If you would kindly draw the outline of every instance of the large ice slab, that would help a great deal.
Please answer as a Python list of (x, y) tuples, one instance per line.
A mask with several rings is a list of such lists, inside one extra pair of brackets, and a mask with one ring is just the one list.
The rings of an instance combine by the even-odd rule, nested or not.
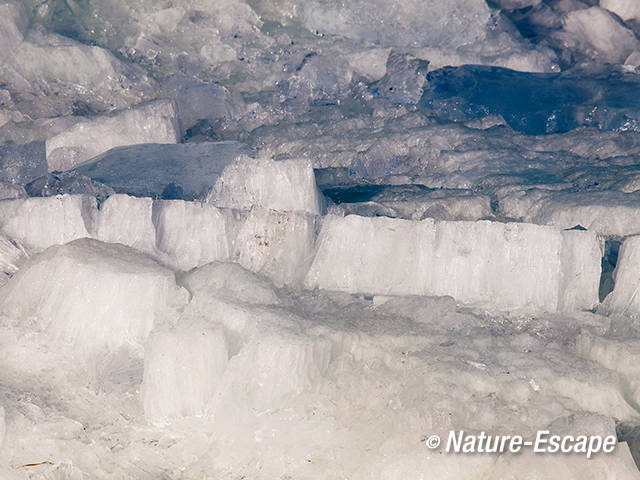
[(153, 97), (155, 87), (153, 82), (142, 69), (118, 60), (110, 51), (95, 45), (86, 45), (67, 37), (45, 32), (41, 29), (36, 28), (30, 30), (23, 42), (16, 46), (13, 52), (1, 66), (5, 85), (15, 93), (16, 105), (20, 111), (32, 118), (49, 117), (64, 115), (96, 113), (126, 108), (132, 105)]
[(153, 208), (153, 200), (149, 198), (138, 198), (121, 194), (117, 194), (110, 197), (100, 205), (99, 210), (94, 210), (91, 231), (93, 237), (101, 241), (111, 243), (119, 243), (147, 253), (155, 253), (156, 233), (152, 218)]
[(498, 207), (501, 214), (513, 219), (540, 224), (552, 225), (562, 228), (572, 228), (578, 225), (603, 235), (621, 237), (640, 233), (640, 196), (638, 192), (626, 193), (608, 190), (587, 192), (578, 192), (540, 188), (515, 187), (498, 193)]
[(156, 244), (158, 249), (166, 254), (175, 268), (182, 270), (188, 270), (211, 262), (230, 259), (234, 251), (235, 239), (242, 220), (237, 213), (228, 209), (221, 209), (209, 204), (197, 202), (187, 202), (179, 200), (167, 200), (155, 202), (153, 219), (156, 230)]
[(317, 242), (318, 250), (305, 281), (306, 287), (384, 295), (450, 295), (462, 302), (483, 304), (502, 309), (520, 308), (553, 311), (565, 309), (591, 309), (597, 304), (601, 253), (599, 239), (592, 232), (563, 232), (555, 228), (513, 223), (506, 224), (487, 221), (459, 222), (425, 220), (419, 222), (382, 218), (367, 218), (350, 215), (346, 217), (326, 216)]
[(313, 1), (305, 2), (301, 14), (305, 26), (311, 31), (339, 35), (358, 40), (390, 46), (406, 47), (415, 45), (424, 46), (445, 46), (456, 48), (485, 38), (491, 12), (485, 1), (473, 0), (468, 2), (431, 2), (424, 4), (409, 2), (398, 2), (390, 9), (383, 3), (351, 2), (347, 4), (337, 1), (323, 2)]
[(185, 299), (176, 285), (173, 272), (160, 266), (150, 258), (122, 245), (107, 244), (91, 239), (81, 239), (61, 246), (55, 246), (31, 258), (1, 291), (0, 298), (0, 311), (7, 316), (9, 323), (26, 327), (32, 325), (54, 337), (70, 343), (86, 354), (96, 353), (103, 349), (113, 349), (128, 345), (141, 347), (155, 323), (169, 316), (172, 307)]
[(71, 169), (83, 163), (91, 158), (112, 148), (125, 145), (149, 143), (176, 143), (180, 140), (179, 128), (176, 121), (176, 113), (172, 103), (165, 100), (160, 100), (109, 115), (88, 119), (77, 123), (69, 129), (47, 139), (46, 148), (49, 171), (62, 171)]
[[(466, 65), (458, 68), (448, 67), (429, 72), (420, 105), (440, 117), (455, 121), (469, 120), (490, 115), (500, 115), (512, 129), (529, 134), (565, 132), (580, 126), (596, 126), (602, 129), (629, 130), (623, 126), (638, 116), (634, 101), (640, 89), (638, 78), (632, 74), (622, 75), (604, 69), (593, 71), (576, 69), (563, 73), (526, 73), (502, 68)], [(614, 43), (610, 47), (619, 52)], [(633, 32), (626, 32), (633, 37)]]
[(206, 200), (217, 206), (242, 209), (257, 207), (286, 211), (300, 211), (316, 214), (322, 213), (322, 198), (316, 186), (314, 173), (311, 163), (306, 160), (288, 160), (276, 161), (265, 159), (253, 159), (246, 156), (240, 156), (226, 167)]
[(313, 258), (316, 233), (316, 225), (317, 217), (303, 212), (285, 212), (255, 208), (251, 210), (250, 214), (239, 230), (235, 246), (235, 257), (240, 264), (247, 269), (271, 278), (277, 286), (290, 285), (300, 285)]
[(361, 186), (335, 188), (324, 190), (324, 194), (340, 206), (345, 213), (366, 216), (385, 216), (415, 220), (430, 218), (441, 220), (475, 220), (491, 218), (493, 214), (489, 196), (480, 194), (466, 189), (429, 189), (420, 185), (359, 185)]
[(0, 228), (7, 234), (30, 250), (41, 250), (53, 245), (66, 243), (76, 239), (90, 236), (90, 229), (92, 214), (96, 207), (95, 198), (81, 195), (64, 195), (55, 197), (10, 199), (0, 201)]
[(589, 56), (601, 61), (613, 63), (624, 63), (631, 53), (640, 49), (640, 42), (632, 30), (626, 27), (613, 15), (603, 8), (595, 6), (587, 9), (579, 9), (569, 12), (564, 20), (563, 41)]
[(79, 174), (90, 177), (113, 188), (116, 192), (156, 198), (192, 200), (198, 198), (204, 198), (215, 184), (225, 167), (238, 156), (248, 152), (248, 148), (239, 142), (230, 141), (226, 142), (209, 142), (182, 144), (149, 144), (119, 147), (114, 148), (90, 160), (73, 171)]

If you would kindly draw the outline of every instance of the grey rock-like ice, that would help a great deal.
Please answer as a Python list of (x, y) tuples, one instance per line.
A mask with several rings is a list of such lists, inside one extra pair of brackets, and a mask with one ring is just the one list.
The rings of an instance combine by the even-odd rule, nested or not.
[(150, 144), (116, 147), (89, 160), (74, 170), (77, 174), (89, 177), (110, 187), (119, 193), (156, 198), (192, 200), (197, 199), (204, 199), (214, 185), (226, 166), (239, 156), (248, 153), (248, 148), (239, 142), (229, 141), (227, 142), (210, 142), (179, 144)]

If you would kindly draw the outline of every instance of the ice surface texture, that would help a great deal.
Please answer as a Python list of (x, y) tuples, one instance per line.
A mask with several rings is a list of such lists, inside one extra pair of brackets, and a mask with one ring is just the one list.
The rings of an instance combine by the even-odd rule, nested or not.
[[(634, 0), (429, 0), (425, 1), (247, 0), (7, 0), (0, 4), (0, 478), (95, 479), (379, 479), (637, 479), (640, 460), (639, 328), (640, 196), (640, 13)], [(531, 436), (546, 427), (556, 434), (618, 435), (621, 441), (612, 455), (449, 455), (425, 448), (425, 436), (456, 430)]]
[(549, 311), (593, 308), (597, 303), (597, 289), (600, 276), (601, 247), (596, 236), (586, 232), (563, 232), (545, 227), (523, 224), (505, 224), (489, 222), (435, 222), (428, 220), (413, 222), (403, 220), (350, 216), (342, 217), (325, 217), (318, 242), (318, 252), (305, 281), (306, 287), (385, 295), (450, 295), (463, 302), (487, 302), (504, 309), (539, 308)]

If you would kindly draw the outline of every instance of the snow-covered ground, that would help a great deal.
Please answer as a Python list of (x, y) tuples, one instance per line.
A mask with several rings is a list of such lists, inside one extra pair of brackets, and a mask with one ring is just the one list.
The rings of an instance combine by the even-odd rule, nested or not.
[[(0, 9), (0, 479), (77, 480), (100, 479), (184, 480), (417, 479), (640, 479), (640, 453), (640, 8), (637, 0), (303, 0), (3, 0)], [(447, 450), (448, 435), (457, 432), (534, 439), (540, 430), (561, 436), (615, 436), (614, 452), (535, 453), (530, 447), (521, 452), (457, 453)]]

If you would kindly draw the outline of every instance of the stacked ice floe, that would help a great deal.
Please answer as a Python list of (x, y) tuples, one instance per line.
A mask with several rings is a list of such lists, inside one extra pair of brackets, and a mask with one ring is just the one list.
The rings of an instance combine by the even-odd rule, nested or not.
[[(640, 13), (633, 0), (464, 0), (381, 2), (311, 0), (35, 1), (6, 0), (0, 8), (0, 478), (150, 478), (398, 478), (561, 478), (566, 479), (639, 478), (632, 456), (640, 463), (638, 340), (639, 291), (640, 91)], [(424, 447), (428, 436), (438, 434), (444, 440), (451, 430), (532, 436), (545, 427), (555, 434), (617, 435), (620, 441), (611, 455), (455, 455)]]

